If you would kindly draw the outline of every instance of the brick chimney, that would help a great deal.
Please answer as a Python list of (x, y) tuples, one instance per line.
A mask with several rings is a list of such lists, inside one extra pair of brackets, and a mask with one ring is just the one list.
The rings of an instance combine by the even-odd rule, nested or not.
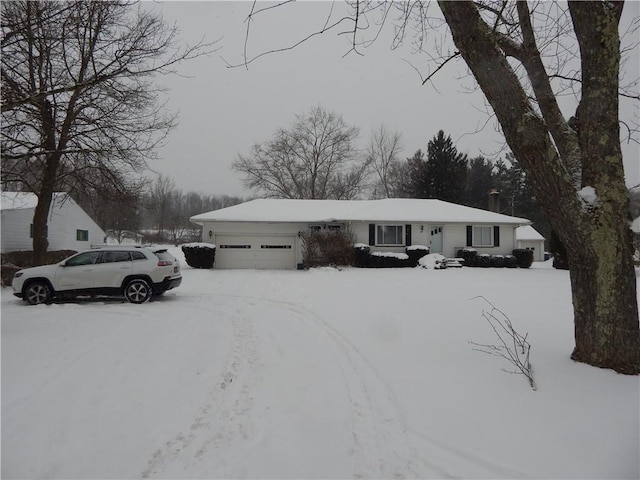
[(493, 212), (499, 213), (500, 211), (500, 194), (498, 190), (494, 188), (489, 193), (488, 205), (488, 209)]

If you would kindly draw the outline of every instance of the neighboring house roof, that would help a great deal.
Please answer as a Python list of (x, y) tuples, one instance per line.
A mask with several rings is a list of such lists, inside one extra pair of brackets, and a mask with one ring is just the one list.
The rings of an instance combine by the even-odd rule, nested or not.
[(393, 199), (371, 200), (306, 200), (284, 199), (260, 199), (193, 216), (190, 220), (197, 224), (213, 221), (262, 222), (307, 222), (364, 221), (422, 223), (464, 223), (529, 225), (529, 220), (433, 199)]
[[(28, 192), (0, 192), (0, 206), (1, 210), (9, 210), (32, 209), (36, 207), (38, 202), (38, 197), (34, 193)], [(61, 202), (66, 199), (67, 193), (63, 192), (55, 192), (53, 195), (53, 202)]]
[(545, 240), (545, 237), (543, 236), (530, 225), (524, 225), (526, 226), (521, 226), (516, 229), (516, 240), (525, 241)]

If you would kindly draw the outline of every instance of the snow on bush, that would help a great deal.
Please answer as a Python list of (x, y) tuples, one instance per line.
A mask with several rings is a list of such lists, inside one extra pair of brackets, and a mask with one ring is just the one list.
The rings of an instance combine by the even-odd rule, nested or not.
[(434, 254), (430, 254), (426, 255), (419, 260), (418, 263), (419, 266), (426, 269), (445, 269), (447, 265), (446, 264), (446, 260), (444, 256), (440, 254)]
[(200, 268), (209, 269), (213, 268), (216, 247), (214, 244), (202, 243), (190, 243), (181, 245), (181, 249), (184, 255), (186, 263), (193, 268)]

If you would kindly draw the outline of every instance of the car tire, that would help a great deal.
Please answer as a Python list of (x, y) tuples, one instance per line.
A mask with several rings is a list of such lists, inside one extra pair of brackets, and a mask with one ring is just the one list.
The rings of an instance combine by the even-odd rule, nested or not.
[(45, 303), (49, 303), (51, 299), (51, 291), (47, 283), (41, 281), (37, 281), (29, 284), (25, 290), (24, 299), (31, 305), (35, 305)]
[(124, 295), (127, 301), (131, 303), (138, 304), (144, 303), (150, 299), (152, 292), (151, 288), (149, 284), (146, 280), (140, 279), (135, 279), (128, 282), (125, 286), (124, 291)]

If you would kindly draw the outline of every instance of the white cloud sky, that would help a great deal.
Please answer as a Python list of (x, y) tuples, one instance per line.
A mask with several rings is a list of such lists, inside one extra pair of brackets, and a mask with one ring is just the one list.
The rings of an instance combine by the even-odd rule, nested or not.
[[(145, 7), (161, 9), (165, 22), (178, 25), (183, 39), (193, 44), (205, 36), (208, 41), (221, 38), (218, 51), (210, 56), (197, 59), (179, 66), (182, 77), (161, 77), (157, 82), (170, 88), (168, 107), (180, 112), (179, 125), (171, 134), (157, 161), (150, 167), (174, 180), (177, 188), (209, 194), (249, 195), (242, 185), (240, 176), (229, 167), (238, 154), (247, 153), (252, 145), (269, 139), (278, 128), (290, 126), (296, 116), (317, 105), (342, 115), (345, 121), (360, 128), (360, 147), (365, 148), (372, 130), (383, 124), (390, 130), (402, 133), (403, 157), (410, 157), (418, 149), (426, 150), (427, 144), (441, 129), (451, 137), (459, 151), (473, 157), (482, 154), (489, 158), (498, 154), (505, 145), (480, 91), (468, 93), (473, 84), (461, 60), (444, 68), (431, 84), (421, 85), (420, 76), (412, 65), (426, 73), (429, 64), (427, 54), (412, 55), (410, 43), (397, 50), (391, 50), (391, 30), (387, 29), (371, 47), (362, 50), (364, 57), (352, 53), (344, 57), (350, 46), (349, 39), (333, 31), (311, 39), (293, 50), (264, 56), (245, 68), (228, 68), (225, 62), (242, 63), (246, 34), (246, 20), (253, 2), (174, 1), (146, 4)], [(290, 45), (322, 27), (331, 7), (331, 2), (304, 2), (282, 6), (260, 15), (252, 24), (248, 42), (249, 57), (271, 49)], [(640, 156), (637, 144), (623, 145), (627, 182), (630, 186), (640, 183)], [(639, 15), (640, 3), (628, 2), (625, 8), (635, 10), (634, 17)], [(640, 77), (637, 59), (632, 69), (636, 78)], [(435, 3), (431, 7), (433, 15), (440, 14)], [(633, 107), (637, 119), (637, 103)], [(343, 8), (339, 1), (334, 8)]]

